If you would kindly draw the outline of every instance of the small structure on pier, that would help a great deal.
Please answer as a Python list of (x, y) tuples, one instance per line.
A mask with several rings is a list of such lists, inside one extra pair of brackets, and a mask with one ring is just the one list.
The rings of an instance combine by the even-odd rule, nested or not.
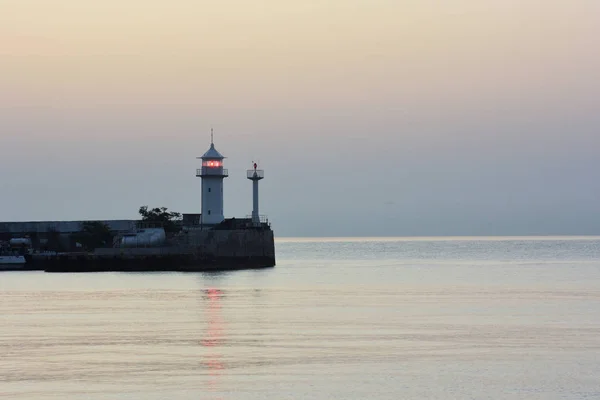
[(247, 171), (247, 178), (253, 182), (253, 208), (251, 217), (252, 219), (252, 224), (256, 227), (261, 226), (261, 218), (259, 212), (259, 181), (264, 179), (264, 170), (257, 169), (258, 165), (255, 161), (253, 164), (253, 169)]

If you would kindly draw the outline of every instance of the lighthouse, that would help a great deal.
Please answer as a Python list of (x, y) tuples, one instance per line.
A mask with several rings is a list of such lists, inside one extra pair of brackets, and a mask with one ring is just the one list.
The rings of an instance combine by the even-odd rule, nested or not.
[(253, 185), (253, 208), (251, 218), (252, 216), (252, 224), (255, 226), (260, 226), (261, 222), (259, 212), (259, 181), (264, 178), (264, 170), (257, 169), (258, 166), (257, 163), (253, 163), (253, 169), (247, 171), (247, 178), (252, 181)]
[(221, 223), (224, 219), (224, 214), (223, 203), (224, 205), (223, 182), (224, 178), (228, 177), (228, 170), (223, 168), (223, 161), (225, 157), (216, 150), (213, 139), (213, 132), (211, 128), (211, 144), (209, 149), (202, 156), (197, 158), (202, 159), (202, 164), (201, 168), (197, 170), (196, 176), (201, 178), (201, 224), (205, 226), (215, 225)]

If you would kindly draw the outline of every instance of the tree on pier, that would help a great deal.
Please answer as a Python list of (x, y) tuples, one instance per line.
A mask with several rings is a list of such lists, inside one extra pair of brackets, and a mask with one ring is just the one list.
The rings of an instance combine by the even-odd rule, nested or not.
[(142, 216), (142, 222), (162, 227), (165, 229), (165, 232), (172, 233), (180, 230), (180, 223), (183, 215), (177, 212), (171, 212), (165, 207), (149, 209), (148, 206), (141, 206), (138, 213)]

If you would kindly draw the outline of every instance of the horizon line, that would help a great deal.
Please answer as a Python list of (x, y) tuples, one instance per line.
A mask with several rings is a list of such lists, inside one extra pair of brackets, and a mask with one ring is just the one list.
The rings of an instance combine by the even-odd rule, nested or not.
[(600, 240), (600, 235), (461, 235), (417, 236), (405, 236), (402, 235), (398, 236), (275, 236), (275, 241), (356, 241), (361, 240), (378, 241), (392, 241), (439, 240), (530, 240)]

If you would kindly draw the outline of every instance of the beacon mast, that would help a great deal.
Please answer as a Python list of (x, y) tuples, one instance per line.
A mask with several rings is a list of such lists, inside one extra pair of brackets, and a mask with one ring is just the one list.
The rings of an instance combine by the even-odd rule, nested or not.
[(259, 212), (259, 180), (264, 179), (264, 170), (257, 170), (257, 163), (253, 163), (253, 169), (247, 171), (247, 178), (253, 182), (253, 201), (252, 220), (252, 224), (257, 227), (261, 225), (260, 217)]

